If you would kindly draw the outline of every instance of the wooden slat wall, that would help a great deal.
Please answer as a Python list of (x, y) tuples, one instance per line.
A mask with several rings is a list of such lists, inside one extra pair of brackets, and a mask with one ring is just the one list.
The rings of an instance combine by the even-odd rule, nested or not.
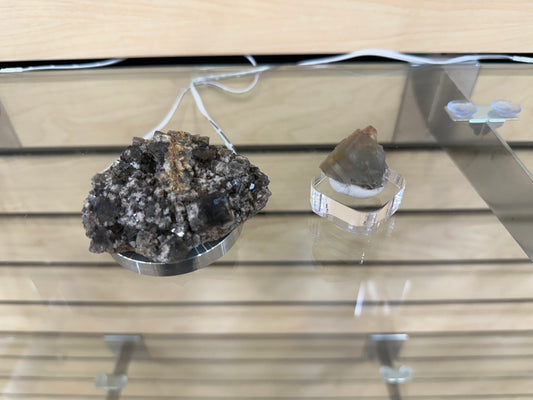
[[(235, 71), (235, 68), (131, 68), (111, 70), (91, 70), (79, 72), (41, 73), (2, 76), (0, 82), (1, 100), (23, 146), (80, 146), (127, 145), (133, 136), (143, 136), (161, 121), (182, 89), (188, 86), (192, 77), (216, 73)], [(308, 68), (305, 73), (291, 67), (263, 74), (256, 89), (245, 95), (229, 95), (216, 89), (199, 88), (207, 109), (236, 145), (279, 144), (334, 143), (353, 131), (355, 126), (373, 123), (382, 133), (381, 139), (386, 142), (391, 138), (405, 80), (405, 67), (364, 65), (355, 69), (338, 67), (323, 71)], [(187, 95), (168, 127), (211, 136), (215, 142), (220, 142), (212, 133), (212, 128), (197, 110), (191, 96)], [(253, 79), (248, 77), (224, 82), (233, 87), (245, 87)]]
[[(120, 399), (165, 399), (169, 397), (176, 399), (199, 399), (220, 400), (228, 398), (219, 394), (226, 393), (233, 399), (242, 399), (265, 398), (262, 393), (271, 398), (287, 399), (291, 393), (301, 393), (301, 396), (290, 396), (291, 399), (307, 399), (313, 396), (330, 399), (345, 398), (368, 400), (382, 400), (389, 399), (385, 386), (379, 381), (348, 381), (318, 383), (312, 380), (287, 383), (280, 382), (275, 386), (269, 383), (256, 382), (248, 383), (215, 381), (210, 383), (193, 381), (184, 385), (184, 381), (155, 381), (151, 385), (144, 381), (131, 380), (121, 395)], [(459, 397), (463, 399), (475, 398), (480, 395), (499, 400), (522, 399), (532, 399), (526, 394), (531, 388), (531, 383), (526, 379), (511, 379), (479, 381), (475, 378), (470, 381), (462, 382), (440, 382), (436, 380), (417, 385), (411, 384), (404, 385), (405, 395), (432, 398), (431, 389), (436, 389), (444, 396)], [(77, 390), (82, 399), (102, 399), (102, 392), (92, 387), (92, 382), (69, 379), (69, 380), (16, 381), (5, 388), (10, 394), (5, 398), (39, 398), (35, 394), (54, 387), (56, 396), (67, 396), (74, 399), (79, 398), (70, 394)], [(14, 387), (24, 392), (28, 397), (20, 397)], [(503, 392), (509, 395), (493, 396)], [(339, 396), (330, 396), (335, 392)]]
[[(366, 340), (365, 336), (311, 335), (297, 337), (267, 336), (242, 336), (166, 337), (149, 335), (143, 340), (150, 352), (134, 356), (128, 371), (129, 381), (122, 397), (145, 395), (151, 398), (186, 393), (185, 398), (195, 394), (209, 395), (215, 388), (222, 394), (238, 398), (244, 397), (241, 391), (248, 390), (246, 398), (263, 398), (266, 392), (272, 398), (290, 394), (292, 398), (305, 398), (310, 387), (331, 399), (347, 395), (353, 398), (368, 398), (364, 393), (374, 398), (386, 398), (378, 373), (379, 363), (366, 357)], [(527, 371), (531, 370), (533, 359), (530, 354), (524, 354), (524, 349), (531, 346), (531, 335), (496, 336), (476, 335), (450, 337), (414, 335), (402, 348), (398, 363), (409, 366), (414, 372), (414, 381), (400, 387), (403, 394), (426, 396), (439, 395), (458, 395), (466, 399), (486, 394), (492, 398), (507, 398), (502, 393), (527, 398), (531, 388)], [(0, 343), (5, 344), (0, 351), (0, 376), (9, 375), (9, 380), (1, 377), (4, 397), (33, 398), (43, 393), (50, 397), (63, 395), (75, 398), (72, 394), (98, 397), (98, 392), (92, 387), (92, 377), (113, 369), (114, 357), (101, 338), (94, 336), (53, 336), (18, 335), (0, 337)], [(153, 392), (149, 395), (144, 393), (148, 388)], [(214, 394), (208, 398), (220, 398)]]
[[(162, 358), (134, 358), (129, 370), (129, 383), (123, 395), (142, 395), (147, 388), (153, 389), (152, 398), (167, 394), (177, 393), (177, 383), (182, 387), (179, 393), (195, 393), (208, 395), (215, 387), (222, 393), (242, 397), (241, 390), (250, 390), (246, 398), (260, 397), (265, 393), (270, 393), (269, 398), (295, 393), (297, 398), (304, 398), (308, 389), (325, 390), (329, 386), (328, 398), (337, 398), (344, 394), (358, 399), (363, 393), (383, 396), (378, 373), (379, 363), (362, 357), (361, 338), (276, 339), (174, 339), (171, 346), (159, 339), (159, 345), (172, 351), (179, 348), (186, 353), (193, 354), (193, 358), (174, 358), (168, 353)], [(407, 343), (401, 353), (408, 353), (417, 340), (433, 342), (433, 350), (437, 347), (441, 355), (433, 358), (401, 356), (399, 362), (413, 369), (416, 380), (401, 387), (402, 393), (430, 397), (438, 390), (439, 395), (458, 395), (465, 399), (485, 394), (492, 398), (506, 398), (504, 394), (521, 398), (530, 398), (531, 384), (527, 373), (531, 368), (532, 356), (517, 358), (509, 354), (504, 357), (487, 357), (486, 349), (502, 348), (494, 337), (458, 337), (456, 345), (472, 346), (485, 345), (484, 349), (471, 359), (455, 358), (446, 353), (447, 348), (437, 346), (444, 337), (428, 338), (418, 337)], [(33, 393), (98, 395), (92, 385), (91, 377), (112, 368), (114, 360), (108, 349), (106, 356), (41, 358), (37, 355), (21, 358), (4, 357), (0, 371), (11, 374), (9, 381), (4, 378), (4, 394), (24, 396)], [(226, 347), (229, 342), (242, 347), (230, 348), (230, 358), (198, 357), (196, 353), (186, 350), (189, 345), (202, 345), (217, 352)], [(245, 344), (256, 345), (243, 353), (248, 355), (259, 347), (269, 352), (266, 358), (240, 358), (235, 356), (235, 350), (244, 350)], [(318, 358), (309, 354), (309, 349), (327, 349), (329, 355), (344, 350), (335, 357)], [(79, 343), (101, 343), (90, 337), (78, 338)], [(522, 336), (516, 343), (530, 345)], [(302, 352), (306, 346), (310, 346), (307, 352)], [(61, 342), (68, 343), (67, 337)]]
[[(533, 279), (529, 262), (513, 263), (505, 266), (505, 273), (500, 272), (493, 265), (480, 263), (473, 265), (459, 262), (452, 266), (425, 264), (417, 266), (392, 266), (385, 264), (355, 267), (338, 265), (295, 266), (259, 266), (248, 263), (229, 266), (219, 264), (178, 280), (149, 278), (140, 279), (132, 273), (127, 274), (117, 266), (87, 267), (72, 265), (47, 267), (4, 265), (0, 271), (0, 302), (40, 302), (45, 303), (92, 302), (101, 304), (134, 302), (162, 304), (167, 303), (203, 303), (232, 302), (236, 303), (285, 302), (354, 302), (354, 292), (362, 285), (372, 285), (376, 293), (370, 293), (366, 298), (369, 302), (388, 301), (397, 303), (424, 302), (477, 301), (494, 298), (520, 301), (529, 298)], [(126, 291), (116, 291), (117, 286), (127, 287)]]
[[(292, 358), (278, 354), (270, 359), (235, 358), (233, 354), (230, 359), (202, 358), (195, 357), (188, 359), (167, 357), (163, 358), (151, 358), (135, 360), (128, 371), (130, 380), (161, 378), (159, 379), (192, 380), (197, 379), (210, 380), (234, 380), (237, 376), (242, 381), (257, 381), (264, 377), (281, 381), (308, 380), (318, 375), (323, 379), (371, 381), (380, 379), (376, 374), (378, 367), (377, 361), (354, 357), (320, 359), (308, 357)], [(533, 367), (533, 358), (519, 359), (509, 357), (494, 364), (494, 358), (458, 360), (443, 358), (439, 360), (431, 359), (413, 360), (402, 358), (401, 362), (413, 368), (418, 378), (426, 380), (438, 378), (457, 379), (471, 379), (481, 376), (496, 378), (513, 375), (520, 376)], [(0, 367), (0, 372), (2, 376), (11, 374), (18, 379), (28, 376), (40, 376), (44, 378), (58, 378), (65, 377), (75, 378), (95, 376), (112, 368), (114, 359), (108, 350), (106, 357), (93, 357), (64, 359), (42, 358), (3, 358)], [(350, 348), (351, 342), (343, 341), (343, 352)], [(272, 349), (278, 344), (272, 343)], [(310, 347), (311, 351), (315, 351), (314, 347)]]
[[(256, 89), (245, 95), (231, 95), (215, 89), (200, 89), (206, 108), (236, 145), (330, 144), (336, 143), (357, 128), (372, 124), (378, 129), (380, 141), (391, 142), (405, 82), (406, 67), (402, 65), (363, 64), (354, 66), (333, 66), (326, 69), (305, 69), (285, 68), (263, 74)], [(41, 147), (129, 145), (133, 136), (143, 136), (163, 119), (178, 93), (189, 84), (191, 77), (224, 71), (229, 69), (187, 68), (166, 67), (162, 68), (134, 68), (111, 70), (99, 70), (2, 75), (0, 81), (0, 100), (23, 146)], [(475, 103), (488, 105), (493, 100), (500, 98), (509, 99), (524, 106), (519, 121), (506, 123), (499, 131), (508, 141), (530, 141), (529, 126), (533, 126), (533, 108), (526, 106), (532, 103), (533, 77), (528, 66), (516, 66), (510, 74), (503, 66), (483, 66), (472, 97)], [(209, 124), (196, 109), (192, 97), (188, 94), (167, 128), (183, 130), (212, 137), (213, 142), (220, 143)], [(245, 78), (224, 82), (235, 87), (245, 87), (251, 80)]]
[[(242, 236), (232, 251), (225, 256), (223, 260), (244, 262), (259, 261), (320, 261), (341, 260), (360, 261), (363, 257), (366, 261), (463, 260), (479, 260), (494, 259), (509, 260), (525, 257), (524, 252), (495, 217), (489, 214), (427, 215), (399, 215), (390, 220), (387, 227), (370, 237), (358, 236), (342, 231), (324, 219), (319, 219), (314, 215), (267, 215), (253, 218), (245, 223)], [(87, 251), (88, 242), (79, 216), (69, 217), (23, 217), (4, 217), (0, 226), (0, 262), (100, 262), (110, 260), (109, 255), (95, 255)]]
[[(0, 159), (0, 176), (5, 192), (0, 200), (0, 211), (3, 215), (1, 259), (7, 271), (15, 271), (16, 264), (57, 263), (58, 273), (69, 264), (109, 262), (109, 257), (91, 255), (86, 249), (88, 244), (79, 221), (81, 203), (89, 188), (89, 178), (115, 158), (117, 153), (78, 155), (46, 153), (47, 146), (125, 144), (131, 135), (112, 142), (102, 134), (120, 114), (119, 125), (128, 121), (130, 114), (123, 114), (131, 105), (124, 107), (125, 96), (116, 84), (128, 87), (128, 83), (145, 82), (142, 98), (157, 98), (157, 82), (168, 82), (178, 78), (172, 92), (194, 75), (207, 73), (204, 69), (165, 69), (156, 70), (98, 71), (79, 71), (72, 73), (52, 73), (7, 77), (0, 82), (6, 93), (5, 102), (26, 145), (36, 144), (44, 149), (42, 155), (6, 156)], [(310, 215), (289, 213), (308, 211), (309, 180), (325, 153), (282, 152), (250, 153), (249, 157), (271, 176), (273, 195), (264, 215), (249, 222), (237, 247), (225, 258), (225, 262), (245, 266), (251, 263), (277, 261), (320, 265), (325, 262), (358, 262), (362, 259), (375, 263), (421, 263), (499, 260), (504, 263), (524, 259), (524, 254), (498, 222), (489, 214), (479, 213), (487, 208), (445, 154), (437, 151), (403, 150), (389, 152), (388, 161), (391, 167), (402, 172), (407, 179), (408, 187), (401, 211), (385, 233), (373, 240), (357, 238), (360, 249), (354, 252), (351, 243), (343, 248), (317, 245), (323, 242), (332, 243), (342, 235), (328, 224)], [(351, 119), (338, 111), (336, 100), (318, 95), (331, 85), (342, 94), (344, 101), (362, 99), (372, 99), (367, 93), (376, 93), (373, 104), (359, 109), (362, 115), (372, 109), (388, 127), (383, 135), (390, 140), (393, 129), (390, 116), (400, 97), (404, 69), (390, 66), (365, 65), (354, 68), (341, 67), (312, 74), (299, 82), (296, 71), (286, 70), (267, 76), (251, 97), (238, 102), (242, 108), (252, 101), (258, 103), (241, 115), (242, 125), (250, 126), (237, 135), (236, 142), (245, 144), (262, 143), (283, 144), (330, 143), (348, 129)], [(324, 138), (307, 120), (310, 135), (295, 129), (297, 119), (286, 120), (277, 100), (290, 96), (291, 115), (295, 104), (305, 104), (334, 115), (337, 132)], [(515, 80), (506, 77), (509, 85), (495, 86), (492, 77), (503, 75), (498, 68), (488, 68), (482, 73), (476, 93), (480, 100), (514, 88), (521, 82), (528, 82), (527, 70), (519, 69)], [(265, 121), (285, 120), (268, 135), (246, 137), (245, 132), (253, 132), (257, 113)], [(76, 103), (70, 96), (73, 91), (82, 96), (77, 117), (71, 119), (72, 105)], [(216, 91), (204, 91), (205, 98), (223, 107), (229, 104), (221, 98), (208, 98)], [(396, 87), (392, 102), (385, 101), (375, 105), (392, 87)], [(532, 164), (530, 150), (518, 153), (527, 166)], [(369, 277), (359, 268), (353, 282), (365, 282)], [(275, 246), (266, 246), (265, 236), (284, 239)], [(472, 294), (473, 299), (490, 298), (490, 289)], [(78, 135), (78, 129), (86, 122), (93, 125), (86, 135)], [(434, 299), (452, 298), (451, 293), (434, 292)], [(505, 279), (503, 275), (490, 284), (489, 280), (480, 286), (496, 289), (498, 279)], [(230, 292), (223, 288), (213, 299), (223, 300)], [(109, 120), (101, 127), (103, 108), (108, 109)], [(510, 275), (510, 284), (520, 281), (526, 287), (527, 280)], [(53, 128), (46, 134), (46, 115), (50, 115)], [(41, 95), (27, 96), (29, 87), (40, 90)], [(129, 301), (127, 297), (109, 296), (108, 301)], [(432, 291), (425, 291), (423, 295), (413, 295), (412, 299), (425, 299)], [(191, 115), (185, 119), (195, 125), (197, 117)], [(348, 276), (341, 268), (336, 279)], [(56, 219), (53, 213), (72, 213)], [(69, 120), (76, 127), (60, 126)], [(265, 113), (260, 113), (259, 102), (264, 103)], [(271, 265), (266, 271), (277, 271), (277, 265)], [(72, 294), (84, 291), (82, 283)], [(312, 296), (315, 290), (311, 285), (306, 293)], [(424, 210), (425, 214), (400, 214)], [(38, 268), (29, 272), (27, 276), (36, 276)], [(290, 230), (285, 227), (286, 221), (293, 221)], [(421, 281), (416, 290), (430, 284)], [(323, 294), (339, 290), (333, 286)], [(55, 104), (40, 113), (37, 109)], [(183, 108), (190, 111), (192, 104), (188, 103)], [(321, 270), (328, 275), (334, 268)], [(221, 114), (232, 114), (238, 107)], [(139, 292), (152, 293), (146, 287)], [(303, 85), (308, 78), (313, 85)], [(30, 129), (31, 122), (40, 129)], [(271, 214), (289, 212), (288, 216)], [(99, 107), (98, 98), (106, 102)], [(433, 210), (446, 213), (432, 215)], [(36, 212), (50, 215), (32, 216)], [(460, 208), (463, 214), (452, 214)], [(262, 293), (253, 301), (261, 301)], [(24, 101), (33, 102), (24, 108)], [(504, 292), (496, 296), (509, 297)], [(82, 297), (75, 301), (90, 301)]]
[[(268, 361), (285, 360), (312, 360), (326, 362), (334, 358), (338, 363), (342, 360), (352, 360), (357, 364), (369, 361), (365, 351), (368, 341), (367, 335), (311, 334), (271, 335), (186, 335), (182, 334), (156, 335), (145, 334), (142, 341), (148, 350), (149, 355), (135, 356), (139, 360), (160, 360), (177, 361), (190, 359), (199, 363), (203, 360), (221, 361), (228, 360)], [(514, 360), (517, 365), (524, 365), (532, 355), (533, 335), (529, 332), (504, 335), (485, 333), (477, 331), (464, 334), (412, 334), (402, 347), (399, 357), (402, 362), (427, 361), (457, 361), (468, 357), (473, 361), (492, 360), (496, 358)], [(63, 361), (88, 359), (94, 362), (114, 360), (114, 354), (106, 344), (103, 337), (97, 334), (67, 334), (55, 333), (45, 334), (19, 333), (1, 333), (0, 340), (0, 357), (6, 360), (20, 358)], [(498, 370), (500, 365), (487, 363), (485, 367)]]
[[(297, 393), (302, 395), (289, 397), (296, 399), (307, 399), (315, 396), (321, 398), (336, 399), (348, 398), (366, 400), (384, 400), (389, 398), (387, 390), (381, 381), (325, 381), (318, 383), (312, 380), (286, 383), (278, 382), (275, 386), (270, 383), (257, 382), (245, 383), (232, 381), (198, 382), (193, 381), (185, 385), (179, 381), (155, 381), (151, 385), (144, 381), (138, 381), (132, 380), (122, 393), (120, 399), (154, 399), (171, 397), (177, 399), (192, 399), (196, 398), (222, 400), (229, 396), (220, 396), (220, 392), (229, 394), (232, 399), (242, 399), (265, 398), (274, 398), (287, 399), (290, 394)], [(526, 379), (512, 379), (481, 381), (473, 380), (464, 382), (447, 382), (431, 381), (417, 385), (413, 384), (404, 385), (405, 395), (431, 398), (431, 389), (437, 389), (443, 396), (454, 396), (462, 399), (475, 398), (480, 395), (485, 395), (500, 400), (517, 398), (532, 399), (526, 393), (531, 390), (532, 383)], [(54, 388), (56, 396), (68, 396), (75, 391), (84, 398), (102, 398), (102, 392), (92, 387), (92, 383), (85, 380), (77, 381), (70, 379), (49, 382), (49, 380), (17, 381), (7, 386), (6, 390), (14, 397), (17, 392), (11, 388), (15, 387), (27, 394), (40, 393), (44, 390)], [(509, 393), (500, 397), (494, 397), (494, 393)], [(331, 396), (331, 393), (338, 393), (338, 396)], [(27, 398), (36, 398), (35, 395)]]
[[(72, 155), (17, 157), (0, 157), (0, 178), (5, 192), (0, 198), (0, 213), (41, 213), (60, 212), (79, 213), (84, 199), (90, 189), (90, 179), (96, 172), (104, 169), (118, 157), (119, 152), (101, 155)], [(416, 191), (407, 190), (402, 205), (402, 210), (441, 209), (480, 209), (487, 208), (483, 201), (444, 153), (432, 151), (391, 151), (386, 158), (390, 168), (400, 171), (412, 189), (416, 187)], [(309, 210), (309, 192), (311, 178), (319, 171), (318, 166), (328, 153), (322, 151), (309, 153), (244, 153), (249, 159), (269, 176), (273, 195), (265, 210), (270, 211), (298, 211)], [(525, 165), (533, 165), (533, 151), (522, 151), (518, 153)], [(428, 179), (439, 182), (439, 187), (427, 183)], [(42, 176), (49, 177), (43, 181)]]
[[(356, 127), (372, 123), (380, 127), (381, 140), (390, 143), (405, 78), (405, 67), (370, 65), (336, 67), (327, 72), (310, 71), (304, 78), (290, 68), (264, 77), (255, 91), (241, 98), (203, 89), (206, 105), (238, 146), (248, 146), (247, 156), (270, 176), (273, 195), (263, 214), (247, 222), (235, 247), (215, 265), (191, 274), (167, 278), (142, 277), (117, 266), (108, 255), (91, 255), (80, 219), (81, 204), (89, 189), (91, 176), (106, 167), (134, 135), (142, 135), (165, 113), (174, 96), (192, 76), (206, 73), (206, 69), (176, 68), (87, 71), (0, 77), (0, 99), (25, 147), (36, 147), (33, 152), (2, 149), (0, 160), (0, 387), (4, 398), (102, 398), (102, 392), (93, 387), (94, 375), (113, 371), (114, 357), (101, 338), (104, 333), (143, 334), (148, 352), (129, 367), (130, 380), (121, 398), (144, 399), (171, 398), (339, 398), (384, 399), (389, 397), (378, 373), (379, 364), (365, 356), (366, 335), (378, 332), (415, 332), (402, 350), (398, 363), (412, 367), (416, 380), (402, 387), (403, 395), (430, 398), (435, 395), (504, 399), (506, 395), (533, 398), (533, 388), (526, 372), (533, 366), (532, 335), (519, 333), (532, 330), (531, 263), (443, 151), (417, 145), (388, 151), (388, 164), (407, 178), (407, 190), (399, 213), (376, 236), (353, 236), (309, 212), (309, 182), (326, 150), (304, 151), (318, 145), (332, 145)], [(520, 122), (507, 123), (501, 132), (510, 139), (526, 142), (518, 154), (527, 166), (533, 165), (529, 134), (524, 128), (532, 118), (528, 89), (533, 83), (525, 68), (500, 80), (501, 68), (483, 69), (474, 97), (481, 105), (514, 92), (524, 109)], [(214, 136), (187, 99), (171, 126)], [(497, 333), (502, 330), (515, 332), (507, 337)]]
[(137, 0), (133, 2), (123, 0), (110, 2), (101, 0), (84, 3), (73, 3), (57, 0), (42, 2), (36, 0), (2, 1), (0, 8), (2, 37), (0, 41), (0, 60), (70, 59), (83, 58), (246, 54), (326, 53), (345, 52), (368, 48), (385, 48), (398, 51), (423, 53), (438, 52), (531, 52), (533, 48), (528, 39), (533, 32), (530, 22), (533, 10), (531, 3), (524, 0), (507, 3), (495, 0), (485, 1), (478, 0), (445, 2), (413, 0), (404, 1), (400, 4), (393, 0), (337, 0), (324, 4), (321, 0), (279, 1), (257, 0), (234, 2), (159, 0), (155, 1)]

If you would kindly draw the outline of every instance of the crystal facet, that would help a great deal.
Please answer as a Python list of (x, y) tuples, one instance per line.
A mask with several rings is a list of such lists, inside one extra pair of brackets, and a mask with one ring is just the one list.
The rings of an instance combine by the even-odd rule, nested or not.
[(331, 184), (336, 191), (361, 198), (372, 196), (378, 193), (384, 185), (384, 175), (388, 168), (385, 159), (385, 153), (382, 146), (377, 143), (377, 132), (374, 127), (369, 126), (362, 130), (357, 130), (338, 144), (335, 148), (320, 165), (320, 169), (332, 180)]
[(114, 253), (132, 251), (158, 262), (167, 262), (177, 259), (201, 244), (222, 238), (265, 206), (270, 195), (268, 177), (241, 155), (237, 155), (220, 145), (210, 145), (208, 138), (181, 132), (168, 131), (168, 133), (156, 132), (152, 140), (137, 139), (123, 152), (118, 160), (104, 172), (96, 174), (91, 181), (93, 187), (84, 203), (82, 217), (87, 236), (91, 239), (90, 251), (99, 253), (106, 252)]

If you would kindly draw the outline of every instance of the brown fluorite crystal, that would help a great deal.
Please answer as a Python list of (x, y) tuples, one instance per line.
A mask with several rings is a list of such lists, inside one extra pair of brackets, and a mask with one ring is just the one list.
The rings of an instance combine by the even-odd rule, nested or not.
[(235, 154), (221, 145), (209, 145), (209, 138), (181, 132), (170, 131), (166, 133), (156, 132), (151, 140), (136, 139), (112, 166), (93, 177), (91, 190), (83, 205), (82, 217), (87, 236), (91, 239), (90, 251), (99, 253), (133, 251), (157, 262), (167, 262), (180, 258), (197, 245), (222, 238), (265, 206), (270, 195), (268, 177), (250, 163), (246, 157)]
[(374, 127), (369, 126), (362, 130), (358, 129), (349, 136), (340, 142), (328, 156), (320, 165), (320, 169), (329, 177), (343, 184), (359, 186), (364, 189), (372, 190), (383, 186), (385, 173), (388, 168), (385, 159), (386, 156), (382, 146), (377, 143), (377, 132)]

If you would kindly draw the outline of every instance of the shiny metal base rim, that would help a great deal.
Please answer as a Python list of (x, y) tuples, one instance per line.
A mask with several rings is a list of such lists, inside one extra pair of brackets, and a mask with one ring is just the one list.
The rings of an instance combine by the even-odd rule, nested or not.
[(239, 226), (223, 238), (217, 241), (209, 242), (201, 245), (193, 249), (182, 259), (166, 263), (152, 262), (142, 256), (132, 252), (124, 253), (116, 253), (112, 254), (113, 259), (121, 266), (127, 269), (142, 275), (157, 276), (171, 276), (189, 273), (209, 265), (216, 261), (228, 252), (236, 242), (242, 230), (242, 225)]

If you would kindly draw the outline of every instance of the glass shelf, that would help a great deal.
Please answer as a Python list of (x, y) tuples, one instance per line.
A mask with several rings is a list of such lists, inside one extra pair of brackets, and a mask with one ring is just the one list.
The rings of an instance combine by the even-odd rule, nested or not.
[[(533, 323), (532, 262), (447, 152), (425, 131), (408, 131), (398, 123), (411, 69), (400, 63), (347, 64), (325, 67), (285, 67), (263, 74), (255, 91), (243, 96), (229, 95), (210, 88), (199, 90), (208, 110), (241, 152), (270, 176), (272, 196), (264, 212), (245, 223), (236, 245), (214, 265), (185, 275), (163, 278), (137, 275), (118, 266), (109, 255), (92, 255), (81, 222), (81, 205), (90, 188), (90, 177), (110, 164), (134, 136), (143, 136), (164, 116), (180, 89), (194, 76), (237, 67), (153, 67), (0, 75), (0, 280), (2, 391), (7, 398), (57, 397), (104, 398), (105, 393), (93, 385), (96, 376), (113, 373), (122, 353), (108, 342), (105, 335), (141, 336), (143, 343), (134, 346), (128, 357), (127, 381), (119, 398), (298, 398), (334, 398), (389, 399), (392, 391), (379, 372), (386, 358), (369, 356), (370, 335), (384, 333), (408, 334), (399, 351), (391, 355), (394, 369), (404, 365), (412, 369), (412, 380), (395, 386), (404, 398), (480, 398), (533, 397), (530, 376)], [(311, 213), (309, 182), (319, 171), (318, 165), (342, 138), (372, 123), (387, 153), (387, 164), (405, 178), (407, 185), (399, 211), (371, 235), (357, 235)], [(533, 117), (533, 66), (490, 63), (478, 68), (470, 99), (477, 104), (489, 104), (496, 99), (510, 99), (523, 107), (518, 121), (508, 121), (497, 129), (526, 169), (533, 167), (533, 141), (529, 130)], [(168, 127), (217, 138), (187, 97)], [(247, 78), (227, 83), (243, 87)], [(531, 220), (523, 218), (523, 228), (528, 232)]]

